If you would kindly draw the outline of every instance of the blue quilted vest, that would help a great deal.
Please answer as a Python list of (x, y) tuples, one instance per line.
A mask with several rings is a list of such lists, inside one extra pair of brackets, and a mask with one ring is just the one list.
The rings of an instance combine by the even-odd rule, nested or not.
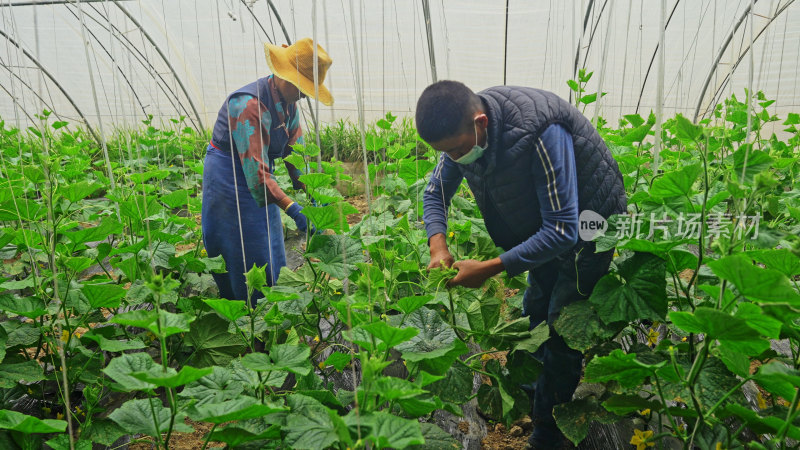
[[(229, 153), (231, 149), (231, 137), (228, 114), (228, 104), (233, 97), (243, 94), (247, 94), (258, 98), (268, 109), (272, 119), (270, 134), (269, 158), (271, 167), (273, 159), (282, 157), (289, 139), (285, 123), (277, 120), (279, 116), (274, 103), (268, 81), (269, 77), (264, 77), (237, 90), (230, 94), (220, 109), (212, 134), (211, 144), (218, 149)], [(296, 105), (291, 103), (285, 112), (285, 118), (292, 117), (295, 113)]]
[(627, 201), (622, 176), (616, 162), (591, 122), (572, 105), (551, 92), (525, 87), (500, 86), (490, 88), (478, 93), (487, 109), (489, 145), (481, 161), (459, 167), (466, 179), (486, 222), (487, 230), (496, 244), (507, 250), (526, 240), (541, 228), (542, 220), (535, 188), (531, 179), (532, 167), (540, 162), (535, 158), (535, 146), (540, 136), (549, 125), (558, 124), (565, 128), (572, 136), (575, 155), (579, 211), (589, 209), (607, 218), (611, 215), (626, 212)]

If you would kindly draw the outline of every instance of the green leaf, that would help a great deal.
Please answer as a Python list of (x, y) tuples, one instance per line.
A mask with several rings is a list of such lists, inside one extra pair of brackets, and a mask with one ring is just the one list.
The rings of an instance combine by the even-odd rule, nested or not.
[(583, 352), (616, 335), (627, 323), (623, 322), (613, 323), (607, 326), (603, 324), (597, 313), (588, 301), (577, 301), (563, 308), (559, 316), (553, 325), (558, 335), (562, 337), (569, 347)]
[(590, 423), (596, 421), (609, 424), (618, 421), (618, 418), (603, 408), (598, 402), (596, 398), (590, 396), (586, 398), (555, 405), (553, 413), (556, 423), (562, 432), (573, 444), (577, 445), (584, 440), (587, 435)]
[(333, 183), (333, 179), (330, 175), (323, 173), (309, 173), (307, 174), (300, 175), (299, 180), (306, 185), (307, 188), (314, 189), (329, 186)]
[(95, 284), (85, 284), (81, 290), (88, 301), (91, 307), (95, 309), (100, 308), (115, 308), (119, 307), (121, 300), (128, 293), (123, 287), (113, 284), (93, 285)]
[(346, 215), (359, 212), (354, 207), (345, 201), (342, 201), (337, 203), (318, 207), (310, 206), (303, 209), (302, 211), (318, 230), (322, 230), (329, 229), (339, 233), (345, 232), (349, 230), (349, 226), (346, 219)]
[(386, 401), (392, 401), (402, 399), (412, 398), (424, 393), (426, 392), (412, 383), (404, 379), (393, 377), (379, 377), (375, 382), (376, 392), (378, 392), (381, 398)]
[(12, 295), (0, 295), (0, 310), (33, 319), (35, 319), (49, 313), (43, 300), (37, 297), (28, 297), (18, 298)]
[[(154, 437), (166, 432), (169, 426), (171, 415), (170, 409), (163, 406), (158, 398), (149, 398), (147, 399), (129, 400), (120, 407), (114, 410), (108, 417), (111, 419), (131, 434), (142, 434)], [(178, 414), (174, 423), (174, 431), (191, 432), (194, 430), (183, 422), (184, 414)]]
[(454, 364), (448, 369), (444, 378), (427, 386), (427, 389), (433, 394), (438, 396), (442, 401), (454, 403), (459, 405), (468, 402), (472, 396), (473, 384), (473, 373), (469, 368), (461, 364)]
[(244, 389), (244, 384), (239, 380), (234, 379), (232, 370), (228, 368), (216, 367), (212, 367), (212, 373), (189, 384), (178, 394), (181, 397), (191, 399), (195, 401), (195, 406), (202, 405), (208, 403), (220, 403), (229, 400), (238, 398)]
[(750, 359), (745, 355), (726, 346), (720, 346), (713, 350), (722, 363), (734, 374), (744, 378), (748, 377), (750, 374)]
[(96, 443), (109, 447), (121, 437), (128, 433), (116, 423), (108, 419), (100, 419), (92, 418), (92, 420), (88, 427), (81, 432), (81, 437)]
[(777, 270), (788, 277), (793, 277), (800, 274), (800, 258), (789, 249), (783, 248), (781, 249), (773, 249), (753, 250), (745, 252), (746, 255), (763, 264), (769, 269)]
[(666, 261), (654, 255), (636, 252), (633, 257), (618, 263), (618, 275), (624, 282), (612, 274), (605, 275), (596, 285), (589, 299), (589, 303), (594, 307), (603, 323), (609, 325), (615, 322), (623, 322), (627, 323), (637, 319), (663, 320), (667, 311), (666, 286)]
[(82, 244), (88, 242), (98, 241), (106, 239), (109, 235), (121, 233), (123, 227), (121, 223), (115, 219), (110, 217), (106, 217), (95, 227), (87, 228), (77, 231), (63, 233), (67, 238), (75, 244)]
[[(584, 95), (580, 97), (580, 102), (586, 105), (593, 103), (597, 100), (597, 93), (591, 93), (593, 94)], [(605, 93), (602, 93), (601, 97), (607, 95), (607, 93), (603, 92)]]
[(750, 327), (745, 320), (715, 309), (704, 307), (697, 307), (694, 313), (675, 311), (670, 312), (669, 317), (673, 324), (685, 331), (692, 333), (705, 333), (708, 337), (717, 339), (723, 344), (734, 350), (750, 355), (756, 355), (769, 348), (769, 342), (760, 338), (759, 333)]
[(142, 349), (146, 348), (145, 343), (138, 339), (127, 340), (109, 339), (100, 336), (98, 342), (100, 349), (107, 352), (122, 352), (128, 350)]
[(754, 301), (761, 303), (784, 303), (794, 306), (800, 306), (800, 295), (795, 291), (787, 277), (776, 270), (768, 269), (763, 269), (752, 264), (748, 257), (741, 255), (731, 255), (709, 262), (708, 265), (716, 275), (734, 284), (741, 294)]
[(8, 334), (4, 328), (0, 326), (0, 363), (5, 359), (6, 353), (6, 347), (8, 340)]
[(404, 297), (397, 301), (394, 305), (397, 309), (406, 314), (409, 314), (425, 305), (432, 300), (433, 300), (434, 296), (428, 293), (427, 295)]
[(284, 161), (290, 163), (288, 164), (292, 164), (295, 168), (301, 168), (305, 166), (305, 159), (299, 154), (291, 154), (283, 158)]
[(482, 332), (493, 328), (498, 322), (500, 314), (500, 299), (496, 298), (490, 298), (486, 299), (476, 299), (467, 307), (467, 317), (470, 327), (473, 331)]
[(800, 114), (796, 113), (788, 113), (788, 114), (787, 118), (785, 122), (782, 123), (785, 125), (789, 125), (800, 124)]
[(5, 429), (19, 432), (24, 434), (41, 433), (49, 433), (64, 432), (67, 426), (67, 422), (63, 420), (41, 419), (14, 411), (8, 410), (0, 410), (0, 429)]
[(11, 388), (20, 383), (30, 383), (43, 380), (45, 379), (44, 372), (39, 362), (32, 360), (11, 364), (7, 363), (0, 365), (0, 387), (5, 388)]
[(580, 91), (579, 83), (574, 80), (567, 80), (567, 84), (573, 92), (579, 93)]
[(316, 449), (325, 448), (338, 441), (340, 437), (332, 416), (324, 406), (316, 400), (310, 397), (294, 394), (287, 399), (292, 412), (287, 418), (283, 430), (287, 431), (286, 442), (290, 448), (301, 449)]
[(617, 349), (607, 356), (593, 358), (586, 367), (585, 374), (585, 381), (590, 382), (594, 382), (617, 381), (622, 387), (629, 388), (635, 387), (642, 383), (647, 377), (653, 374), (655, 370), (665, 365), (665, 361), (652, 365), (643, 363), (637, 360), (635, 353), (626, 354), (621, 349)]
[[(749, 408), (732, 402), (724, 407), (726, 415), (734, 415), (743, 420), (754, 433), (763, 434), (775, 434), (785, 425), (785, 421), (779, 417), (773, 416), (762, 417), (755, 411)], [(786, 435), (792, 439), (796, 440), (800, 440), (800, 427), (789, 424)]]
[(362, 415), (362, 419), (370, 429), (370, 433), (365, 437), (380, 448), (392, 447), (393, 448), (405, 448), (412, 445), (420, 445), (425, 443), (421, 430), (419, 421), (407, 419), (381, 411), (377, 411), (369, 415)]
[[(116, 315), (109, 322), (129, 326), (147, 329), (157, 336), (162, 337), (167, 337), (176, 334), (190, 331), (190, 324), (195, 320), (195, 316), (185, 313), (177, 314), (162, 310), (158, 313), (154, 310), (137, 310)], [(159, 328), (159, 320), (160, 322), (160, 331)]]
[(420, 424), (422, 435), (424, 439), (424, 444), (407, 447), (410, 450), (457, 450), (462, 448), (461, 444), (451, 435), (443, 430), (438, 426), (432, 423), (426, 422)]
[(58, 192), (70, 201), (74, 203), (84, 199), (92, 194), (103, 186), (100, 184), (88, 181), (79, 181), (59, 186)]
[(228, 426), (223, 429), (218, 429), (213, 431), (210, 436), (209, 442), (222, 442), (228, 445), (233, 449), (244, 443), (262, 440), (280, 440), (280, 426), (264, 424), (252, 431), (232, 425)]
[(257, 353), (252, 353), (245, 355), (242, 359), (242, 363), (244, 367), (257, 371), (288, 371), (303, 376), (308, 374), (311, 370), (309, 359), (310, 357), (310, 347), (303, 345), (279, 344), (271, 347), (269, 354)]
[(626, 114), (628, 115), (624, 115), (624, 117), (633, 127), (637, 127), (640, 126), (645, 123), (645, 120), (638, 114)]
[(190, 332), (185, 335), (184, 342), (195, 349), (190, 363), (201, 368), (214, 365), (225, 366), (236, 356), (243, 352), (246, 346), (242, 338), (228, 332), (228, 321), (214, 313), (210, 313), (202, 316), (196, 321), (191, 324)]
[(160, 371), (135, 372), (130, 375), (135, 378), (155, 385), (159, 387), (165, 387), (174, 389), (197, 380), (211, 373), (211, 367), (199, 369), (189, 366), (183, 366), (178, 373), (173, 369), (164, 372)]
[(222, 316), (233, 322), (240, 318), (248, 314), (248, 309), (245, 302), (240, 300), (214, 299), (204, 299), (203, 302), (209, 306)]
[(695, 125), (681, 114), (677, 114), (675, 118), (676, 122), (676, 134), (679, 139), (686, 141), (695, 141), (702, 136), (702, 126)]
[(342, 371), (346, 365), (350, 363), (352, 359), (351, 355), (338, 352), (332, 352), (324, 362), (325, 366), (332, 366), (338, 371)]
[(423, 159), (408, 159), (399, 161), (399, 171), (398, 175), (409, 185), (411, 185), (418, 180), (426, 176), (435, 165), (433, 162)]
[(129, 392), (139, 390), (151, 390), (155, 388), (155, 385), (141, 380), (133, 376), (134, 373), (148, 372), (155, 368), (160, 368), (147, 353), (129, 353), (113, 358), (108, 364), (106, 368), (102, 370), (106, 375), (119, 384), (114, 388), (125, 392)]
[(760, 366), (758, 371), (754, 377), (757, 383), (765, 389), (770, 392), (786, 399), (790, 399), (794, 397), (795, 393), (800, 385), (800, 372), (790, 368), (784, 364), (779, 362), (770, 362), (770, 363)]
[(774, 339), (779, 339), (782, 322), (764, 313), (760, 307), (754, 304), (743, 302), (739, 304), (734, 316), (745, 321), (747, 325), (757, 331), (763, 336)]
[(169, 193), (169, 194), (160, 197), (161, 202), (165, 204), (171, 208), (178, 208), (184, 206), (188, 204), (191, 191), (187, 189), (179, 189)]
[(652, 411), (659, 411), (663, 406), (660, 402), (648, 400), (639, 395), (631, 394), (616, 394), (602, 402), (602, 406), (609, 411), (621, 415), (625, 415), (640, 410), (649, 409)]
[(346, 279), (356, 268), (356, 263), (364, 261), (363, 257), (361, 245), (359, 241), (348, 236), (344, 235), (320, 235), (318, 234), (313, 236), (308, 245), (306, 256), (319, 259), (319, 263), (313, 263), (336, 279)]
[[(752, 144), (744, 144), (733, 154), (734, 164), (733, 170), (736, 177), (740, 177), (743, 169), (745, 169), (745, 178), (743, 182), (748, 185), (752, 185), (753, 180), (756, 175), (770, 168), (773, 162), (773, 158), (765, 151), (757, 150), (752, 150)], [(745, 166), (745, 156), (747, 156), (746, 167)], [(749, 154), (747, 152), (749, 148)]]
[(138, 195), (131, 200), (119, 202), (120, 211), (121, 215), (132, 220), (134, 224), (138, 224), (140, 226), (149, 218), (162, 212), (164, 208), (157, 200), (154, 196), (148, 197), (138, 196)]
[(419, 332), (419, 330), (412, 328), (398, 328), (392, 327), (385, 323), (380, 321), (362, 325), (360, 326), (375, 337), (383, 341), (378, 350), (382, 351), (396, 346), (401, 343), (409, 340), (416, 336)]
[(681, 169), (674, 171), (668, 172), (662, 177), (658, 178), (653, 182), (650, 194), (654, 197), (658, 198), (681, 197), (690, 195), (692, 191), (692, 187), (703, 171), (702, 165), (698, 163), (682, 167)]
[(420, 332), (411, 339), (396, 346), (397, 350), (401, 352), (406, 360), (415, 361), (426, 359), (436, 358), (447, 353), (453, 348), (453, 344), (457, 337), (451, 326), (445, 322), (437, 312), (426, 308), (422, 308), (405, 317), (404, 328), (412, 328)]
[(193, 420), (215, 424), (220, 424), (232, 421), (238, 421), (260, 417), (277, 412), (287, 410), (282, 406), (263, 404), (251, 397), (244, 396), (236, 399), (229, 400), (219, 403), (206, 403), (198, 406), (196, 405), (190, 408), (189, 415)]

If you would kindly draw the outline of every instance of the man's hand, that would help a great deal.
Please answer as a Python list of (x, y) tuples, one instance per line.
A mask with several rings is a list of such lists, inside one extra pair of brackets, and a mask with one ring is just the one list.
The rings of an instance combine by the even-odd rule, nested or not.
[(464, 260), (456, 262), (453, 267), (459, 271), (456, 276), (448, 282), (448, 287), (458, 286), (462, 286), (470, 288), (478, 288), (482, 286), (487, 279), (503, 271), (504, 267), (499, 257), (488, 261)]
[(430, 238), (430, 251), (431, 259), (427, 269), (427, 270), (445, 267), (449, 268), (453, 265), (454, 260), (447, 247), (446, 240), (443, 234), (440, 233), (435, 235)]

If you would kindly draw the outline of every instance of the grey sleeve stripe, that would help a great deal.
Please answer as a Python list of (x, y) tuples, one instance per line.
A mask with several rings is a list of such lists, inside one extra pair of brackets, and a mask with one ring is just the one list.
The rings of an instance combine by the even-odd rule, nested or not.
[(549, 165), (552, 176), (552, 180), (554, 193), (556, 201), (556, 205), (560, 211), (561, 207), (556, 184), (556, 179), (553, 166), (549, 156), (545, 147), (540, 137), (539, 142), (543, 153), (547, 160), (548, 165)]
[[(550, 201), (551, 208), (556, 211), (556, 207), (553, 201), (553, 192), (550, 185), (555, 185), (554, 173), (552, 182), (550, 177), (552, 170), (552, 164), (548, 170), (549, 156), (546, 162), (542, 154), (544, 149), (541, 139), (539, 139), (540, 145), (535, 147), (540, 160), (544, 168), (545, 173), (547, 180), (547, 185), (548, 197)], [(558, 200), (557, 195), (555, 200)]]

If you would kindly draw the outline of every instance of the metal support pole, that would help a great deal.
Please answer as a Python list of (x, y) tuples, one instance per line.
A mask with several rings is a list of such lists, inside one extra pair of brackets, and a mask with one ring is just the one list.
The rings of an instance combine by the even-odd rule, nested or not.
[(431, 76), (434, 83), (438, 81), (433, 40), (432, 35), (431, 19), (430, 15), (429, 0), (422, 0), (423, 11), (426, 29), (428, 49), (431, 69)]

